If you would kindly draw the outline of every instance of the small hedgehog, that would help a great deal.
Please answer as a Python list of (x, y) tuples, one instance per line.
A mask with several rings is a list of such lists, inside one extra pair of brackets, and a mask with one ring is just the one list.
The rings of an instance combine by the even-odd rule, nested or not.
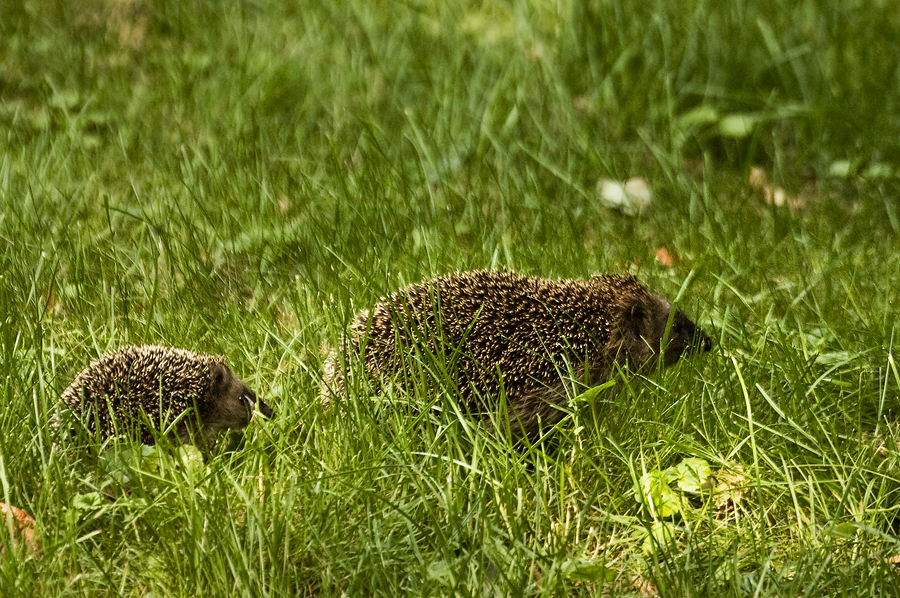
[(257, 408), (265, 417), (272, 417), (272, 410), (230, 370), (224, 357), (199, 354), (186, 350), (157, 346), (126, 346), (92, 362), (62, 394), (61, 399), (71, 409), (80, 416), (91, 433), (99, 432), (104, 440), (119, 433), (133, 432), (146, 444), (154, 444), (154, 435), (147, 426), (148, 421), (157, 430), (177, 419), (187, 410), (196, 407), (196, 415), (183, 418), (176, 426), (176, 436), (181, 442), (204, 441), (220, 430), (245, 428)]
[[(505, 393), (512, 433), (535, 437), (542, 425), (553, 425), (562, 419), (567, 401), (564, 379), (571, 377), (591, 385), (603, 384), (618, 365), (636, 370), (654, 367), (661, 352), (663, 365), (673, 365), (687, 350), (711, 350), (711, 339), (668, 300), (649, 291), (632, 276), (598, 275), (588, 280), (555, 280), (524, 276), (515, 273), (480, 270), (443, 276), (406, 287), (381, 301), (371, 310), (361, 312), (352, 322), (345, 347), (347, 359), (362, 355), (365, 372), (372, 381), (389, 381), (406, 388), (415, 355), (433, 355), (455, 380), (466, 408), (473, 412), (491, 411), (491, 401)], [(348, 364), (333, 350), (325, 363), (322, 397), (325, 401), (342, 394)]]

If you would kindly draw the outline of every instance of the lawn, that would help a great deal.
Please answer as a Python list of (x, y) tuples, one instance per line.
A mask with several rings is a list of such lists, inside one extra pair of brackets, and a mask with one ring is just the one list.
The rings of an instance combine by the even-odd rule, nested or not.
[[(900, 12), (890, 0), (726, 2), (695, 0), (520, 0), (371, 2), (99, 0), (0, 0), (0, 500), (33, 515), (36, 544), (25, 546), (13, 518), (0, 527), (0, 593), (4, 596), (736, 596), (900, 596), (900, 302)], [(586, 278), (597, 272), (631, 273), (684, 309), (714, 340), (714, 350), (665, 370), (615, 373), (612, 388), (573, 399), (570, 414), (540, 442), (518, 447), (457, 409), (449, 380), (424, 373), (416, 398), (434, 409), (410, 411), (403, 393), (354, 386), (340, 409), (325, 409), (318, 398), (326, 347), (339, 344), (353, 315), (396, 289), (431, 276), (476, 268), (508, 269), (543, 277)], [(163, 344), (227, 356), (232, 367), (277, 413), (203, 453), (179, 447), (80, 444), (52, 425), (61, 392), (91, 360), (124, 344)]]

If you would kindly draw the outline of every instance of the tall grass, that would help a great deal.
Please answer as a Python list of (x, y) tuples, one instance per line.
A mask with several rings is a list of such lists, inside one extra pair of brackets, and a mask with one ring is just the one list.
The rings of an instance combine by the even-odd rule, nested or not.
[[(12, 550), (14, 527), (0, 528), (0, 587), (5, 595), (66, 596), (529, 595), (893, 595), (898, 582), (898, 308), (899, 53), (900, 15), (891, 2), (620, 2), (600, 0), (370, 3), (215, 2), (198, 5), (147, 0), (36, 0), (0, 4), (0, 499), (34, 515), (42, 551)], [(715, 338), (714, 353), (644, 377), (618, 373), (614, 390), (578, 404), (546, 441), (519, 448), (479, 427), (456, 407), (452, 381), (424, 366), (415, 396), (356, 387), (340, 409), (326, 410), (317, 399), (324, 345), (338, 345), (353, 314), (403, 285), (438, 273), (478, 267), (508, 268), (545, 276), (585, 277), (597, 271), (630, 271), (678, 302)], [(89, 360), (123, 343), (164, 343), (228, 356), (235, 371), (276, 410), (276, 420), (252, 423), (237, 451), (220, 446), (202, 461), (174, 446), (139, 457), (132, 447), (77, 449), (50, 425), (59, 394)], [(692, 457), (706, 461), (717, 475), (719, 494), (677, 492), (682, 514), (660, 518), (634, 488)], [(651, 208), (631, 217), (602, 205), (597, 182), (644, 176), (654, 193)], [(760, 166), (789, 200), (778, 206), (747, 181), (751, 166)], [(395, 407), (412, 399), (435, 407), (415, 412)], [(664, 246), (675, 261), (667, 267), (653, 257)]]

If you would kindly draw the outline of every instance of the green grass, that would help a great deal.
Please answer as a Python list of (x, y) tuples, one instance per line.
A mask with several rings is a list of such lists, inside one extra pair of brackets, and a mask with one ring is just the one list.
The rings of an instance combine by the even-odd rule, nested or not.
[[(680, 0), (627, 3), (610, 0), (371, 3), (210, 2), (202, 4), (148, 0), (0, 1), (0, 497), (35, 516), (42, 555), (8, 552), (0, 558), (0, 588), (4, 596), (338, 596), (343, 595), (898, 596), (900, 541), (900, 391), (897, 283), (900, 278), (900, 57), (900, 13), (890, 1), (731, 3)], [(716, 340), (712, 354), (645, 377), (616, 375), (616, 391), (580, 405), (545, 443), (519, 450), (458, 414), (441, 376), (424, 379), (417, 398), (441, 409), (416, 416), (359, 387), (337, 414), (316, 402), (324, 345), (339, 342), (352, 315), (398, 287), (439, 273), (485, 266), (553, 277), (629, 271), (681, 304)], [(122, 464), (66, 444), (49, 425), (59, 394), (89, 360), (122, 344), (147, 342), (227, 355), (234, 369), (277, 411), (277, 419), (252, 424), (239, 451), (213, 451), (205, 465), (180, 464), (178, 451)], [(686, 494), (681, 516), (660, 517), (634, 494), (635, 484), (692, 456), (707, 461), (736, 504)], [(655, 194), (651, 207), (633, 218), (603, 206), (596, 182), (644, 176)], [(761, 166), (792, 205), (773, 206), (747, 181), (751, 166)], [(670, 268), (653, 258), (661, 246), (677, 258)], [(1, 527), (0, 543), (10, 546), (10, 527)]]

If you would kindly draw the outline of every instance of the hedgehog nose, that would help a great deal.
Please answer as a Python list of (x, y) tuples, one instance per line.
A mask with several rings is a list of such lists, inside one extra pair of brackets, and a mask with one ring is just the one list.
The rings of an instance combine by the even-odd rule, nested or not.
[(707, 334), (702, 331), (698, 331), (699, 341), (699, 346), (703, 352), (707, 352), (711, 351), (712, 347), (712, 340)]
[(258, 398), (257, 397), (256, 403), (256, 407), (259, 412), (266, 417), (270, 419), (274, 417), (274, 413), (272, 409), (265, 402)]

